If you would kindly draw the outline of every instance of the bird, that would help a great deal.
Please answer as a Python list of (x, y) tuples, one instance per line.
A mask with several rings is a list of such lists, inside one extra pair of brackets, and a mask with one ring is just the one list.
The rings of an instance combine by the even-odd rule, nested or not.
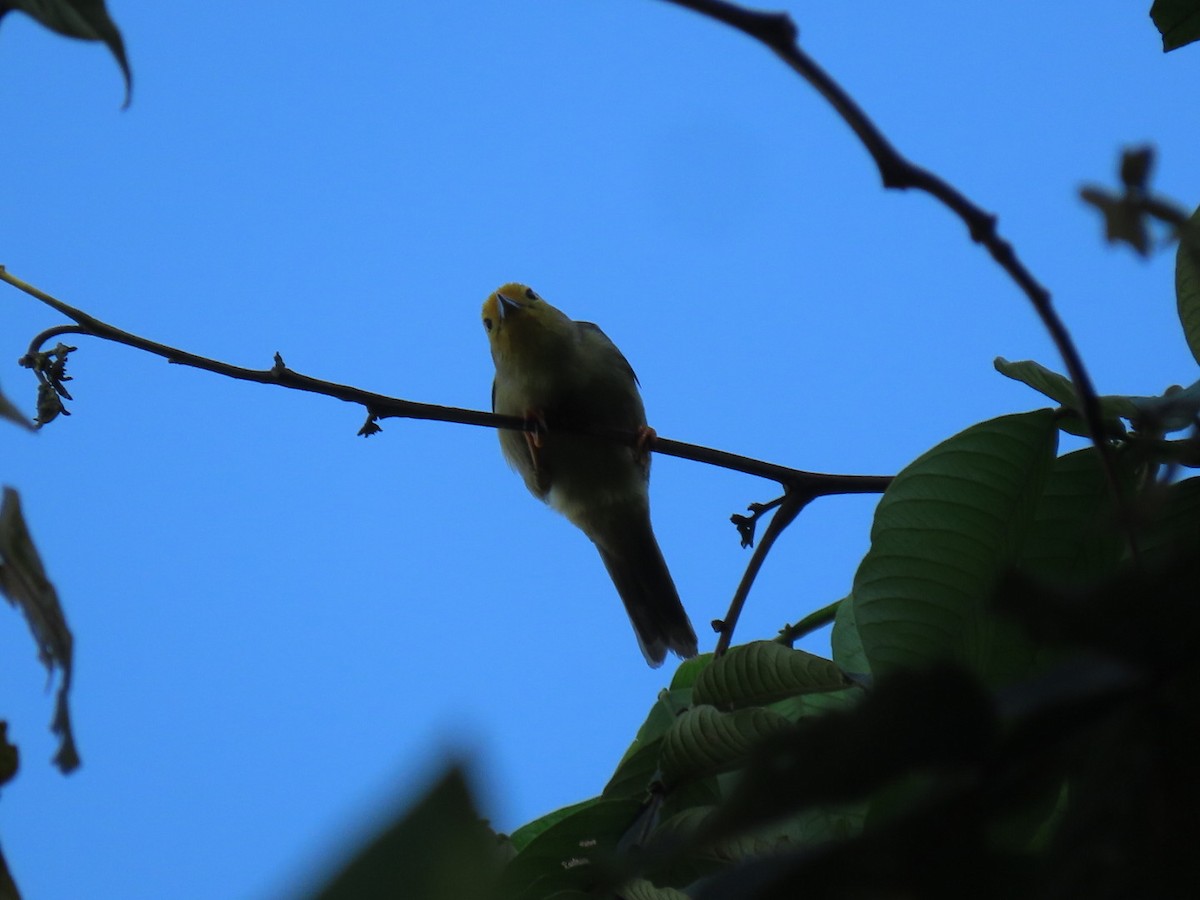
[[(574, 321), (527, 286), (513, 281), (492, 292), (483, 303), (482, 318), (495, 368), (492, 395), (493, 413), (524, 418), (533, 430), (497, 429), (503, 455), (534, 496), (551, 506), (584, 532), (595, 545), (625, 607), (646, 662), (653, 668), (662, 665), (669, 650), (684, 660), (697, 655), (697, 639), (652, 529), (649, 505), (649, 448), (655, 433), (649, 428), (635, 372), (622, 353), (595, 323)], [(637, 446), (580, 433), (554, 426), (572, 424), (638, 434)]]

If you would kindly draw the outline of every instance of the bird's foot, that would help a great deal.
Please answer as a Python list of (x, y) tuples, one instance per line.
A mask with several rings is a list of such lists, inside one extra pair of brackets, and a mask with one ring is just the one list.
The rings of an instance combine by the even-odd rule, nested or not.
[(651, 452), (657, 439), (657, 433), (653, 428), (647, 425), (638, 426), (635, 448), (639, 460), (643, 461), (648, 461)]
[(540, 411), (528, 410), (523, 417), (532, 428), (524, 432), (525, 439), (535, 473), (540, 471), (540, 451), (544, 444), (544, 440), (548, 427), (544, 416)]

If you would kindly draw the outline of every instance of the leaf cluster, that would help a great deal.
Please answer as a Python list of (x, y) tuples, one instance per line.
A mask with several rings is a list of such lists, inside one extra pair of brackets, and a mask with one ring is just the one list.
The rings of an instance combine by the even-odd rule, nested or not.
[[(528, 824), (461, 864), (479, 875), (473, 896), (527, 900), (578, 897), (670, 898), (854, 897), (896, 896), (1063, 897), (1184, 896), (1196, 873), (1186, 846), (1198, 833), (1188, 734), (1200, 677), (1193, 649), (1200, 627), (1194, 592), (1200, 568), (1200, 477), (1167, 482), (1148, 477), (1151, 466), (1128, 445), (1117, 453), (1119, 476), (1136, 512), (1137, 523), (1119, 521), (1096, 448), (1056, 456), (1061, 414), (1042, 409), (978, 423), (930, 450), (899, 474), (879, 504), (869, 549), (848, 596), (838, 606), (830, 661), (775, 642), (754, 642), (685, 663), (656, 702), (601, 795)], [(399, 847), (384, 868), (424, 865)], [(472, 819), (464, 796), (439, 814)]]

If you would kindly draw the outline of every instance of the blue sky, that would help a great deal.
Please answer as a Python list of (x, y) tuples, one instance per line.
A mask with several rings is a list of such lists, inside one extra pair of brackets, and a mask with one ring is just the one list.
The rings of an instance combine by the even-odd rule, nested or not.
[[(413, 400), (485, 408), (492, 368), (477, 311), (488, 291), (521, 279), (576, 318), (598, 321), (638, 370), (651, 423), (663, 435), (816, 471), (887, 474), (973, 421), (1042, 405), (1035, 394), (993, 372), (994, 356), (1059, 363), (1028, 304), (952, 216), (924, 195), (883, 192), (867, 155), (824, 103), (770, 54), (738, 34), (667, 4), (642, 0), (358, 5), (350, 17), (311, 3), (112, 5), (136, 75), (132, 108), (122, 113), (120, 75), (102, 47), (64, 40), (13, 14), (0, 27), (1, 262), (14, 274), (122, 328), (228, 362), (266, 368), (276, 350), (297, 371)], [(84, 339), (72, 360), (73, 414), (33, 437), (8, 429), (3, 480), (21, 489), (27, 516), (76, 635), (75, 725), (84, 767), (66, 779), (50, 766), (52, 698), (19, 615), (0, 613), (0, 709), (23, 756), (0, 806), (0, 845), (28, 896), (267, 897), (300, 892), (453, 757), (470, 759), (482, 810), (500, 831), (599, 792), (672, 669), (648, 670), (594, 548), (565, 521), (529, 497), (485, 428), (392, 420), (370, 441), (355, 436), (363, 411), (323, 398), (224, 379)], [(1120, 148), (1150, 140), (1160, 150), (1155, 185), (1190, 208), (1200, 196), (1194, 105), (1184, 104), (1200, 73), (1195, 47), (1164, 56), (1143, 4), (1050, 5), (1028, 2), (957, 7), (917, 2), (791, 5), (805, 47), (858, 100), (901, 150), (1000, 216), (1000, 229), (1054, 296), (1102, 392), (1150, 394), (1196, 378), (1174, 314), (1171, 255), (1145, 263), (1101, 243), (1099, 221), (1076, 197), (1083, 182), (1112, 183)], [(727, 516), (778, 492), (768, 481), (660, 457), (651, 484), (656, 531), (705, 650), (747, 560)], [(737, 634), (760, 639), (846, 593), (866, 546), (873, 499), (818, 501), (776, 545)], [(0, 388), (31, 409), (32, 379), (14, 364), (32, 335), (62, 320), (6, 285), (0, 292)], [(827, 632), (803, 646), (827, 654)]]

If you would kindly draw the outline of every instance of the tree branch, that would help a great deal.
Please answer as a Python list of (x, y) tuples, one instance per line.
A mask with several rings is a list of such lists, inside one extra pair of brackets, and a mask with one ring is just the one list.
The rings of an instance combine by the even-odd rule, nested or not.
[[(890, 142), (841, 86), (798, 46), (798, 30), (789, 15), (754, 10), (721, 0), (666, 0), (728, 25), (762, 43), (821, 94), (853, 131), (876, 163), (885, 188), (921, 190), (936, 198), (965, 222), (972, 240), (983, 245), (997, 263), (1027, 296), (1059, 351), (1076, 390), (1089, 434), (1111, 474), (1112, 470), (1100, 406), (1094, 386), (1069, 333), (1052, 306), (1050, 293), (1030, 274), (1010, 244), (998, 235), (995, 216), (984, 211), (940, 177), (908, 161)], [(1110, 479), (1116, 490), (1115, 477)]]
[[(0, 279), (21, 290), (76, 322), (77, 326), (60, 326), (40, 333), (21, 363), (32, 368), (42, 341), (65, 333), (84, 334), (125, 345), (163, 358), (171, 363), (197, 368), (234, 379), (304, 391), (364, 406), (369, 416), (359, 434), (369, 435), (379, 430), (375, 420), (386, 418), (405, 418), (442, 421), (486, 427), (529, 430), (535, 426), (524, 418), (419, 402), (397, 398), (311, 377), (287, 368), (278, 352), (270, 369), (250, 369), (215, 360), (135, 335), (102, 321), (22, 281), (0, 266)], [(890, 481), (890, 476), (843, 475), (808, 472), (697, 445), (657, 437), (651, 446), (655, 452), (755, 475), (816, 496), (882, 492)], [(635, 446), (640, 438), (636, 433), (597, 428), (586, 423), (554, 421), (551, 426)]]

